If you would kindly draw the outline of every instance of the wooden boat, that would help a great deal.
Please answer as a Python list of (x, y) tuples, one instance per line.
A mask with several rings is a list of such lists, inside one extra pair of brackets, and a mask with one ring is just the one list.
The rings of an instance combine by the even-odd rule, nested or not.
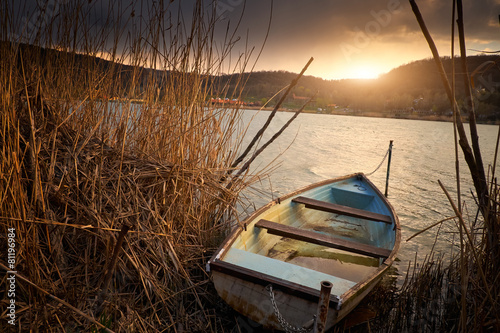
[(370, 292), (393, 262), (400, 245), (400, 224), (393, 208), (383, 195), (362, 173), (351, 175), (314, 184), (293, 192), (269, 203), (255, 212), (240, 225), (235, 228), (208, 262), (207, 270), (211, 272), (214, 284), (220, 297), (238, 312), (269, 329), (283, 330), (286, 322), (295, 327), (310, 325), (317, 310), (321, 281), (328, 281), (332, 284), (326, 329), (330, 328), (345, 316)]

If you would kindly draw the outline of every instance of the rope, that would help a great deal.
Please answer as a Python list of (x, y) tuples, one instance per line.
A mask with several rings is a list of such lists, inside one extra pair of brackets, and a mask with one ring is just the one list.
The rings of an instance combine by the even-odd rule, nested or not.
[(379, 165), (377, 166), (375, 170), (370, 173), (366, 174), (364, 174), (368, 177), (372, 175), (377, 171), (378, 171), (380, 167), (381, 167), (388, 155), (390, 150), (390, 147), (386, 152), (386, 153)]
[(266, 289), (269, 293), (271, 302), (273, 306), (274, 310), (276, 316), (278, 321), (284, 330), (288, 333), (304, 333), (309, 332), (313, 329), (311, 328), (307, 329), (303, 328), (299, 328), (294, 326), (287, 322), (281, 314), (278, 308), (273, 291), (272, 287), (271, 283), (270, 285), (266, 286)]

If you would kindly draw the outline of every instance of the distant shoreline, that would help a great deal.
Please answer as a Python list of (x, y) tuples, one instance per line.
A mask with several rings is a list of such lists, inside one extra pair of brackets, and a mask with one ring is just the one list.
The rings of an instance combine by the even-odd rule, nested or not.
[[(428, 121), (449, 122), (453, 122), (453, 117), (444, 115), (430, 115), (408, 114), (395, 115), (395, 114), (375, 112), (353, 112), (349, 113), (339, 112), (318, 112), (311, 110), (304, 110), (303, 113), (323, 115), (331, 115), (348, 116), (363, 117), (386, 118), (396, 119), (419, 120)], [(256, 110), (271, 111), (274, 109), (270, 107), (245, 107), (240, 110)], [(476, 120), (478, 124), (495, 125), (500, 125), (500, 120), (493, 121), (481, 120)], [(297, 110), (293, 110), (284, 108), (281, 108), (277, 111), (284, 112), (294, 112)], [(468, 123), (468, 119), (463, 118), (463, 123)]]

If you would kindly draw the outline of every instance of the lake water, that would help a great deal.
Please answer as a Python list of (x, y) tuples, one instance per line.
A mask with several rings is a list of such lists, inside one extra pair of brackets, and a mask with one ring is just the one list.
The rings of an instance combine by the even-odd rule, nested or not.
[[(398, 257), (400, 261), (394, 265), (404, 275), (410, 261), (414, 261), (416, 253), (420, 261), (428, 254), (434, 243), (438, 227), (434, 228), (406, 242), (412, 235), (430, 225), (455, 214), (437, 181), (441, 180), (456, 201), (455, 161), (453, 123), (410, 120), (313, 114), (301, 114), (280, 137), (257, 158), (252, 167), (253, 172), (264, 169), (272, 162), (277, 166), (269, 176), (264, 177), (254, 185), (255, 191), (247, 191), (249, 198), (257, 208), (276, 198), (303, 186), (323, 180), (357, 172), (372, 173), (381, 162), (389, 146), (390, 139), (394, 141), (390, 171), (388, 198), (398, 214), (402, 228), (402, 243)], [(493, 162), (498, 126), (488, 125), (477, 125), (485, 168)], [(469, 213), (473, 218), (477, 211), (471, 198), (472, 182), (460, 150), (461, 187), (464, 199), (468, 203)], [(449, 244), (454, 238), (455, 222), (451, 220), (443, 223), (435, 249), (444, 255), (451, 252)], [(270, 112), (244, 110), (243, 115), (244, 122), (251, 122), (245, 142), (250, 140), (266, 120)], [(278, 112), (260, 143), (266, 142), (293, 114), (288, 112)], [(384, 193), (387, 165), (387, 159), (380, 169), (368, 178)]]

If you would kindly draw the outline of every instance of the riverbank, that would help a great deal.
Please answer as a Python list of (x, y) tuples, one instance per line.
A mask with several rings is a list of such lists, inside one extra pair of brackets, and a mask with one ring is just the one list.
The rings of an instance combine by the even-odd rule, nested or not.
[[(399, 119), (447, 122), (453, 122), (453, 117), (450, 115), (444, 115), (430, 114), (415, 112), (411, 113), (385, 112), (363, 111), (356, 111), (348, 109), (336, 110), (331, 111), (306, 109), (302, 111), (303, 113), (327, 115), (353, 116), (360, 117), (388, 118)], [(477, 124), (500, 125), (500, 119), (494, 120), (476, 119)], [(243, 110), (256, 110), (271, 111), (274, 109), (270, 107), (255, 107), (245, 106)], [(281, 108), (277, 111), (284, 112), (295, 112), (295, 109)], [(469, 119), (465, 116), (463, 116), (463, 122), (467, 123)]]

